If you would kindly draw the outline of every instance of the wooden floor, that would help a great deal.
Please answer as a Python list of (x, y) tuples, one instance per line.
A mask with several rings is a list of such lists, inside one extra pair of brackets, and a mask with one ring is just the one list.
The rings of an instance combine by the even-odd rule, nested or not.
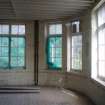
[(40, 89), (40, 93), (10, 93), (6, 94), (8, 93), (3, 94), (5, 93), (0, 93), (0, 105), (93, 105), (86, 97), (79, 95), (78, 94), (71, 91), (65, 90), (66, 89), (51, 88), (43, 87)]

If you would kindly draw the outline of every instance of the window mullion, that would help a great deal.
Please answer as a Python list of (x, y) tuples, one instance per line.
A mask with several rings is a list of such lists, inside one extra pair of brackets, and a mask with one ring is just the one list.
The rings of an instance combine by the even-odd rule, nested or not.
[(11, 69), (11, 25), (8, 26), (10, 26), (9, 29), (9, 37), (8, 35), (9, 41), (9, 69)]

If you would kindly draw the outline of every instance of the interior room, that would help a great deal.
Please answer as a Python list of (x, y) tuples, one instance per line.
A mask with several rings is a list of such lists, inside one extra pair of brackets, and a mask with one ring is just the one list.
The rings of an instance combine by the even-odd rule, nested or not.
[(0, 105), (105, 105), (105, 0), (0, 0)]

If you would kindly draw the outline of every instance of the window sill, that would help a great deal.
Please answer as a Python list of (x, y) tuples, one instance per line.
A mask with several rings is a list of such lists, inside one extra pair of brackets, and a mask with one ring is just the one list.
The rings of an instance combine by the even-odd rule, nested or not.
[(61, 69), (59, 70), (53, 69), (47, 69), (49, 68), (39, 71), (41, 73), (57, 73), (64, 74), (66, 72)]
[(81, 77), (86, 78), (87, 77), (83, 72), (82, 70), (78, 71), (76, 70), (74, 71), (72, 70), (66, 73), (69, 75), (72, 75)]
[(92, 81), (96, 84), (98, 85), (96, 86), (99, 86), (103, 88), (105, 91), (105, 81), (104, 81), (97, 77), (92, 77)]

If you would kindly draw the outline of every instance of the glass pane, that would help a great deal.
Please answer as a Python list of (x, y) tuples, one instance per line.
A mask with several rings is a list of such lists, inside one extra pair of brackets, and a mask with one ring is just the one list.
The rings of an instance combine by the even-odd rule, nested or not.
[(56, 48), (56, 57), (62, 57), (62, 49), (60, 48)]
[(8, 57), (0, 57), (0, 67), (8, 67), (8, 61), (9, 63), (8, 58)]
[(18, 66), (20, 67), (24, 67), (25, 66), (24, 57), (18, 57)]
[(25, 33), (25, 25), (19, 25), (19, 34), (24, 35)]
[(72, 64), (72, 68), (78, 70), (82, 69), (81, 66), (81, 64), (78, 58), (72, 58), (73, 60)]
[(105, 46), (99, 46), (99, 60), (105, 60)]
[(19, 43), (18, 39), (19, 38), (11, 38), (11, 47), (18, 47), (18, 41)]
[(11, 38), (11, 47), (21, 47), (21, 48), (25, 47), (25, 39), (23, 38), (18, 38), (20, 37), (16, 38)]
[(5, 34), (9, 34), (9, 25), (0, 25), (0, 34), (3, 34), (1, 35)]
[(101, 45), (105, 44), (105, 29), (101, 30), (100, 30), (98, 34), (98, 44)]
[(57, 24), (56, 27), (56, 34), (62, 34), (62, 24)]
[(12, 25), (11, 30), (11, 34), (19, 34), (19, 29), (18, 25)]
[(82, 68), (82, 35), (78, 35), (80, 36), (72, 36), (72, 69), (74, 69), (79, 70), (77, 69), (81, 70)]
[(18, 56), (25, 56), (25, 51), (24, 50), (26, 49), (22, 48), (18, 48)]
[(56, 47), (56, 39), (54, 38), (50, 38), (49, 41), (49, 47)]
[(18, 58), (16, 57), (11, 57), (11, 67), (18, 67)]
[(62, 47), (62, 38), (60, 37), (56, 37), (56, 47)]
[(51, 57), (55, 57), (55, 50), (56, 52), (55, 48), (50, 48), (49, 51), (50, 51), (49, 56)]
[(22, 66), (23, 67), (24, 66), (25, 58), (25, 39), (23, 38), (11, 38), (11, 66), (14, 67), (21, 67)]
[(61, 58), (56, 58), (55, 67), (61, 68), (61, 64), (62, 66), (61, 62)]
[(18, 46), (22, 48), (26, 47), (25, 46), (25, 38), (19, 38), (17, 39), (18, 41)]
[(12, 25), (11, 29), (12, 28), (11, 30), (11, 34), (18, 35), (24, 35), (25, 33), (25, 25)]
[(11, 57), (11, 67), (24, 67), (25, 66), (25, 62), (24, 59), (26, 58), (22, 57)]
[(100, 9), (99, 7), (98, 14), (98, 26), (100, 26), (105, 23), (105, 5), (103, 5)]
[(99, 62), (99, 76), (105, 77), (105, 62), (101, 62), (103, 61)]
[(73, 57), (77, 58), (78, 56), (77, 51), (78, 53), (77, 48), (72, 48), (72, 58), (75, 58)]
[(72, 36), (72, 47), (75, 46), (82, 46), (82, 42), (81, 44), (82, 40), (82, 36), (80, 35), (76, 36)]
[(62, 24), (52, 24), (54, 25), (49, 25), (49, 34), (52, 35), (57, 35), (55, 34), (61, 35), (62, 33)]
[(18, 48), (11, 48), (11, 56), (16, 57), (18, 56)]
[(61, 63), (62, 57), (62, 45), (61, 47), (62, 44), (61, 37), (52, 37), (54, 38), (50, 37), (49, 36), (48, 45), (49, 48), (48, 49), (49, 54), (48, 52), (48, 65), (52, 68), (61, 68), (62, 62)]
[(8, 57), (8, 53), (9, 53), (8, 47), (2, 47), (2, 55), (1, 53), (2, 57)]
[(9, 46), (9, 38), (5, 38), (4, 37), (0, 38), (1, 39), (1, 43), (3, 44), (0, 45), (7, 47)]
[(49, 25), (49, 34), (55, 34), (55, 25)]
[(0, 56), (3, 57), (8, 57), (9, 50), (8, 45), (9, 47), (9, 38), (4, 37), (0, 37)]

